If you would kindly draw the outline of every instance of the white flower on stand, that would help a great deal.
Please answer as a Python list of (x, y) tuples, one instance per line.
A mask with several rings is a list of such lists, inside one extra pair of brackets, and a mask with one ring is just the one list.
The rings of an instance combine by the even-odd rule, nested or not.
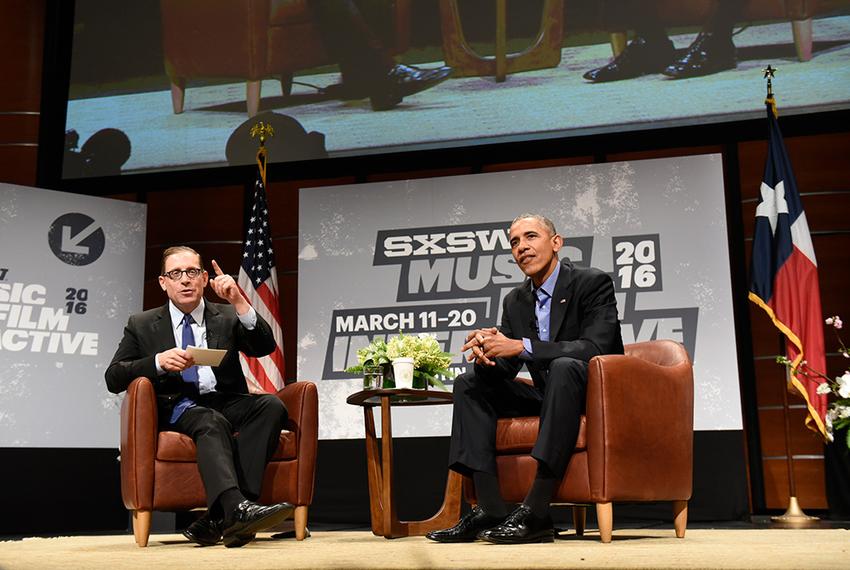
[(850, 371), (845, 371), (845, 374), (836, 378), (837, 386), (837, 391), (838, 395), (842, 398), (846, 398), (850, 397)]

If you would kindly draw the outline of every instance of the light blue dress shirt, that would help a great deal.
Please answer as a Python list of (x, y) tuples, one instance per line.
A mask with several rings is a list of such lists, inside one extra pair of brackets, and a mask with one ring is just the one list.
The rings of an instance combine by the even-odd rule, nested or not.
[[(553, 271), (543, 284), (538, 288), (533, 290), (533, 294), (535, 298), (535, 315), (538, 328), (538, 336), (541, 341), (550, 341), (550, 318), (552, 301), (554, 290), (560, 271), (560, 263), (558, 263)], [(522, 338), (524, 349), (519, 357), (528, 360), (532, 359), (532, 347), (530, 338)]]
[[(199, 304), (191, 313), (194, 321), (191, 326), (195, 341), (195, 346), (201, 348), (208, 348), (207, 342), (206, 323), (204, 318), (205, 302), (203, 297)], [(199, 393), (203, 394), (215, 391), (217, 381), (211, 366), (198, 366), (198, 385)], [(182, 346), (182, 322), (185, 314), (169, 300), (169, 310), (176, 347)], [(252, 306), (245, 315), (237, 315), (243, 326), (249, 330), (253, 330), (256, 325), (257, 317), (255, 310)], [(186, 408), (193, 405), (184, 398), (178, 404), (179, 409), (171, 419), (171, 423), (175, 422)], [(161, 352), (156, 354), (155, 361), (157, 373), (161, 375), (166, 374), (159, 361)]]

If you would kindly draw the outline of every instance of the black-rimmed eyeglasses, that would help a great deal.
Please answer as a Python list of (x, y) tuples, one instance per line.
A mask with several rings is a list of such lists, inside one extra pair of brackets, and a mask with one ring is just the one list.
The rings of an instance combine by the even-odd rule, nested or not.
[(179, 281), (184, 273), (190, 279), (195, 279), (199, 277), (203, 271), (202, 269), (198, 268), (188, 268), (190, 269), (181, 270), (177, 269), (166, 272), (161, 275), (167, 277), (173, 281)]

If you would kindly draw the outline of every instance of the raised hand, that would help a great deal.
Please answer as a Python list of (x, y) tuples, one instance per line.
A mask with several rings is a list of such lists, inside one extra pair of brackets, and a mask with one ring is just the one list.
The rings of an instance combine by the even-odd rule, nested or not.
[(233, 306), (239, 314), (244, 314), (249, 310), (250, 306), (242, 294), (237, 284), (231, 275), (225, 274), (215, 260), (211, 261), (215, 274), (209, 281), (211, 287), (218, 296), (225, 300)]

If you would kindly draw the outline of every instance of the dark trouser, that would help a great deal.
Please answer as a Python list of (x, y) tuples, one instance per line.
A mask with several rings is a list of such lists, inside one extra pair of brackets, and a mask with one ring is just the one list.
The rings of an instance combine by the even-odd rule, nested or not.
[[(635, 29), (636, 35), (649, 39), (654, 39), (660, 37), (666, 37), (666, 32), (662, 21), (664, 16), (658, 12), (659, 8), (652, 2), (648, 3), (644, 1), (628, 0), (609, 0), (604, 4), (606, 12), (620, 14), (627, 27)], [(733, 27), (740, 15), (743, 2), (739, 0), (715, 0), (703, 25), (703, 30), (723, 36), (731, 37)]]
[(344, 84), (359, 83), (366, 85), (383, 80), (395, 63), (385, 50), (381, 42), (365, 21), (353, 0), (309, 0), (308, 5), (322, 35), (322, 41), (331, 56), (339, 65)]
[(472, 470), (496, 474), (495, 441), (497, 420), (504, 417), (541, 416), (539, 433), (531, 454), (536, 459), (546, 465), (553, 475), (559, 478), (563, 476), (576, 444), (580, 422), (580, 416), (584, 409), (587, 379), (587, 362), (564, 357), (552, 361), (542, 387), (530, 386), (516, 381), (512, 378), (498, 379), (480, 376), (473, 372), (462, 374), (455, 380), (453, 420), (449, 459), (449, 468), (468, 475)]
[(198, 467), (205, 487), (208, 507), (212, 508), (223, 491), (233, 488), (238, 488), (247, 499), (255, 500), (259, 497), (265, 468), (278, 445), (280, 434), (289, 416), (281, 400), (272, 394), (258, 395), (236, 394), (214, 392), (202, 395), (196, 399), (198, 405), (185, 411), (173, 426), (173, 430), (190, 436), (196, 444)]

